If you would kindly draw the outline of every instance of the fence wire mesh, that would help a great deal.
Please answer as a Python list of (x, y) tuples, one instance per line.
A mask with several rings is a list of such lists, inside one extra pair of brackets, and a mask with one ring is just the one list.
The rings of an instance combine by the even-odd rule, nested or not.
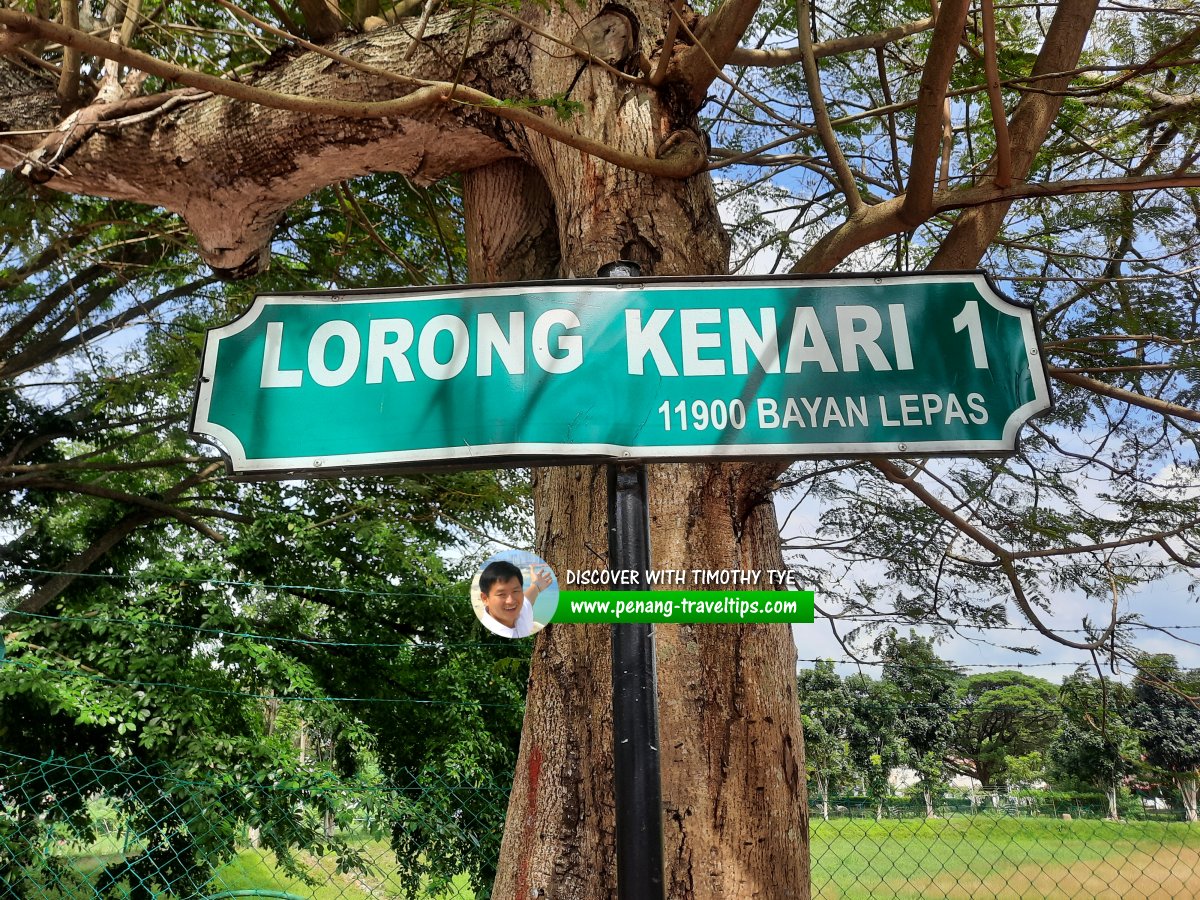
[[(129, 759), (81, 757), (40, 761), (0, 752), (0, 880), (5, 898), (106, 898), (204, 898), (255, 896), (341, 900), (382, 897), (477, 897), (492, 877), (500, 840), (492, 820), (507, 806), (508, 786), (439, 780), (427, 773), (387, 784), (320, 776), (304, 782), (292, 777), (276, 783), (242, 783), (183, 776)], [(477, 864), (460, 870), (464, 846)]]
[[(365, 900), (369, 898), (485, 898), (499, 850), (498, 822), (507, 804), (508, 785), (461, 781), (427, 772), (389, 783), (324, 775), (250, 784), (175, 773), (131, 759), (85, 756), (39, 760), (0, 751), (0, 887), (4, 898), (41, 900), (272, 897), (282, 900)], [(814, 898), (1112, 897), (1200, 897), (1200, 826), (1180, 821), (1178, 813), (1127, 801), (1120, 821), (1105, 820), (1103, 804), (1005, 795), (998, 791), (980, 791), (970, 798), (943, 799), (929, 818), (922, 803), (895, 798), (881, 805), (843, 796), (813, 806), (810, 839)], [(462, 867), (463, 858), (474, 858), (478, 865)]]

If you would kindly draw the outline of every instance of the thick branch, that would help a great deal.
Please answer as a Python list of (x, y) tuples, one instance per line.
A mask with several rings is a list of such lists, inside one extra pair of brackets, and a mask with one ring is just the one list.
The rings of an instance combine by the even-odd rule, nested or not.
[(1125, 403), (1156, 412), (1166, 416), (1178, 417), (1193, 422), (1200, 423), (1200, 411), (1167, 401), (1117, 387), (1102, 381), (1056, 367), (1051, 367), (1050, 375), (1057, 380), (1080, 387)]
[[(139, 527), (159, 517), (158, 513), (150, 509), (142, 508), (127, 515), (70, 562), (60, 566), (65, 574), (53, 575), (17, 604), (16, 611), (27, 613), (38, 613), (70, 586), (78, 575), (85, 572), (99, 561), (113, 548)], [(183, 494), (186, 490), (206, 480), (225, 468), (222, 462), (214, 462), (180, 482), (163, 493), (164, 500), (172, 500)], [(6, 613), (0, 611), (0, 622), (6, 618)]]
[[(499, 135), (497, 116), (621, 167), (664, 178), (685, 178), (703, 169), (705, 159), (694, 143), (657, 158), (654, 145), (639, 153), (615, 149), (524, 105), (503, 103), (495, 95), (525, 97), (530, 91), (525, 68), (507, 65), (499, 46), (522, 46), (520, 26), (501, 17), (479, 17), (466, 48), (449, 15), (431, 23), (411, 64), (403, 59), (413, 42), (400, 28), (384, 30), (301, 57), (247, 84), (188, 70), (15, 11), (0, 9), (0, 22), (12, 29), (53, 39), (167, 79), (220, 95), (181, 110), (164, 108), (114, 120), (111, 109), (104, 112), (105, 125), (79, 138), (69, 124), (58, 139), (70, 152), (43, 154), (55, 158), (49, 184), (58, 189), (157, 204), (182, 214), (198, 237), (203, 257), (219, 272), (235, 276), (258, 270), (279, 214), (291, 203), (324, 185), (375, 171), (396, 171), (424, 184), (516, 153)], [(30, 167), (25, 143), (0, 146), (0, 162)], [(456, 84), (460, 71), (470, 78)]]
[[(745, 33), (760, 5), (760, 0), (724, 0), (719, 8), (705, 19), (697, 31), (697, 43), (675, 56), (670, 67), (671, 79), (684, 84), (690, 100), (698, 106), (703, 102), (709, 87), (737, 49), (738, 43)], [(670, 48), (664, 48), (664, 52), (670, 53)]]
[[(1098, 0), (1061, 0), (1031, 75), (1031, 79), (1040, 79), (1039, 86), (1049, 91), (1064, 91), (1070, 82), (1070, 75), (1043, 79), (1046, 74), (1068, 72), (1077, 64), (1098, 5)], [(1009, 127), (1012, 178), (1018, 182), (1028, 177), (1037, 151), (1042, 147), (1061, 106), (1063, 97), (1053, 93), (1026, 93), (1016, 106)], [(999, 203), (986, 208), (968, 212), (960, 216), (929, 265), (930, 270), (950, 270), (976, 267), (987, 247), (998, 232), (1009, 207), (1008, 203)], [(990, 170), (994, 179), (999, 170), (996, 160)]]
[(337, 3), (326, 0), (296, 0), (296, 4), (300, 9), (304, 17), (306, 29), (310, 37), (317, 41), (327, 41), (335, 35), (345, 27)]
[(998, 187), (1009, 187), (1012, 182), (1011, 156), (1006, 114), (1001, 93), (997, 57), (997, 49), (994, 10), (992, 0), (982, 0), (982, 23), (984, 38), (984, 54), (988, 96), (996, 139), (995, 167), (996, 171), (995, 180)]
[[(1050, 197), (1081, 193), (1133, 191), (1200, 187), (1200, 171), (1167, 176), (1155, 175), (1120, 178), (1092, 178), (1036, 184), (1018, 183), (1004, 190), (989, 182), (974, 187), (937, 193), (933, 198), (931, 215), (957, 209), (1001, 205), (1006, 209), (1014, 200), (1038, 197)], [(793, 267), (793, 272), (817, 273), (830, 271), (854, 251), (887, 237), (911, 229), (901, 216), (904, 197), (900, 196), (862, 210), (859, 215), (847, 220), (824, 235)]]
[(820, 82), (820, 75), (815, 56), (812, 51), (812, 36), (810, 22), (810, 5), (808, 0), (797, 0), (796, 9), (798, 40), (801, 49), (804, 75), (817, 132), (835, 173), (851, 214), (855, 213), (864, 206), (854, 176), (841, 149), (831, 125)]
[[(61, 74), (58, 87), (58, 93), (64, 104), (71, 104), (75, 102), (78, 96), (81, 55), (79, 51), (74, 48), (64, 48)], [(70, 29), (79, 29), (79, 0), (62, 0), (61, 5), (63, 25)]]
[[(201, 253), (214, 270), (230, 275), (248, 274), (261, 266), (278, 217), (292, 203), (327, 184), (377, 171), (397, 171), (422, 184), (514, 153), (498, 138), (493, 118), (466, 107), (438, 113), (412, 100), (413, 80), (404, 85), (382, 77), (351, 77), (352, 68), (311, 52), (257, 78), (252, 86), (196, 73), (179, 75), (197, 86), (218, 88), (221, 92), (244, 93), (244, 101), (221, 95), (131, 123), (111, 123), (97, 130), (60, 162), (50, 187), (158, 205), (181, 214), (198, 238)], [(517, 29), (503, 20), (490, 32), (480, 29), (474, 49), (462, 47), (448, 17), (437, 17), (410, 66), (397, 62), (410, 42), (401, 29), (381, 29), (362, 39), (333, 46), (367, 65), (435, 76), (428, 80), (449, 81), (464, 50), (472, 61)], [(117, 54), (122, 62), (171, 80), (177, 77), (176, 67), (124, 48), (1, 8), (0, 23), (81, 46), (87, 54)], [(0, 164), (19, 165), (36, 139), (9, 138), (0, 148)], [(273, 110), (256, 101), (273, 96), (304, 109)], [(351, 123), (342, 115), (355, 110), (372, 117)], [(520, 97), (522, 84), (510, 85)]]
[[(926, 31), (933, 27), (933, 19), (928, 18), (902, 24), (879, 32), (863, 35), (855, 35), (828, 41), (813, 43), (813, 56), (818, 59), (869, 49), (880, 48), (909, 36)], [(737, 66), (751, 66), (771, 68), (794, 64), (802, 59), (802, 49), (798, 47), (773, 49), (737, 48), (730, 55), (728, 63)]]
[(905, 223), (911, 227), (924, 223), (931, 213), (936, 171), (942, 143), (942, 122), (949, 81), (966, 21), (969, 0), (946, 0), (940, 7), (931, 44), (920, 84), (916, 109), (916, 118), (908, 184), (901, 215)]

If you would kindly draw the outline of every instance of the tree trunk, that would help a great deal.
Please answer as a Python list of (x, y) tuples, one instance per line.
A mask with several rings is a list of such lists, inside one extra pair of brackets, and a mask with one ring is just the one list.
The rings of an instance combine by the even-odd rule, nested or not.
[[(795, 651), (788, 626), (660, 626), (658, 640), (667, 897), (678, 898), (774, 896), (808, 897), (807, 816), (800, 723), (795, 686)], [(608, 626), (550, 625), (535, 643), (521, 746), (493, 896), (498, 897), (610, 898), (615, 882), (613, 834), (610, 638)], [(491, 251), (469, 259), (473, 281), (544, 277), (557, 256), (545, 238), (557, 223), (563, 270), (586, 276), (606, 260), (632, 256), (654, 272), (723, 271), (725, 247), (708, 182), (664, 184), (605, 166), (602, 172), (575, 153), (549, 156), (548, 191), (535, 172), (519, 163), (503, 162), (473, 172), (464, 182), (469, 234)], [(765, 469), (743, 465), (660, 465), (648, 469), (653, 567), (673, 569), (780, 568), (782, 563), (773, 505), (761, 489)], [(533, 482), (539, 552), (555, 570), (602, 568), (606, 563), (606, 488), (604, 467), (576, 466), (536, 469)]]
[(817, 771), (815, 775), (816, 780), (821, 799), (822, 818), (825, 822), (829, 820), (829, 777)]
[(989, 767), (981, 764), (976, 764), (977, 776), (981, 789), (986, 790), (995, 784), (997, 776)]
[(1175, 781), (1180, 791), (1184, 808), (1185, 821), (1193, 823), (1198, 821), (1197, 806), (1198, 784), (1200, 777), (1195, 772), (1175, 774)]
[(924, 800), (926, 818), (935, 818), (936, 816), (933, 806), (932, 785), (927, 782), (923, 785), (922, 791)]
[[(753, 897), (808, 898), (807, 800), (801, 729), (795, 683), (796, 652), (786, 625), (669, 625), (657, 628), (666, 895), (674, 900)], [(520, 750), (493, 895), (500, 900), (541, 896), (564, 900), (612, 897), (615, 883), (610, 646), (609, 626), (549, 625), (536, 639)], [(640, 263), (646, 275), (726, 273), (728, 248), (708, 176), (671, 182), (631, 173), (528, 133), (522, 152), (543, 177), (554, 216), (528, 214), (525, 188), (487, 180), (485, 189), (511, 192), (477, 204), (486, 184), (468, 182), (469, 231), (492, 234), (515, 231), (506, 221), (515, 206), (530, 223), (556, 221), (562, 277), (591, 277), (604, 262), (626, 257)], [(777, 521), (766, 486), (774, 468), (733, 464), (669, 464), (647, 467), (654, 569), (782, 569)], [(574, 466), (539, 469), (533, 477), (537, 550), (557, 572), (607, 566), (605, 468)], [(649, 95), (637, 97), (593, 66), (572, 90), (588, 107), (577, 123), (581, 132), (623, 149), (652, 154), (668, 132), (690, 125)], [(578, 72), (578, 60), (558, 54), (537, 55), (529, 64), (538, 97), (568, 89)], [(530, 251), (520, 251), (505, 265), (476, 259), (473, 271), (483, 278), (528, 277)], [(640, 27), (662, 29), (661, 8), (645, 6)], [(513, 236), (504, 243), (531, 248), (538, 240)]]
[(1117, 784), (1113, 783), (1108, 785), (1106, 792), (1108, 801), (1109, 812), (1108, 819), (1114, 821), (1119, 821), (1119, 810), (1117, 802), (1118, 792)]

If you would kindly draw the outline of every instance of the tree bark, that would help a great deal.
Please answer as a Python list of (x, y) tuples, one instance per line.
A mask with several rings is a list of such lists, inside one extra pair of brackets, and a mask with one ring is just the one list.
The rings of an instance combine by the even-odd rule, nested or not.
[[(671, 898), (750, 897), (767, 889), (773, 897), (808, 897), (806, 798), (793, 643), (787, 626), (666, 626), (658, 630), (666, 893)], [(495, 887), (494, 897), (608, 898), (615, 886), (609, 627), (551, 625), (536, 639), (524, 727)], [(540, 154), (548, 184), (520, 163), (503, 162), (473, 171), (464, 181), (468, 234), (481, 253), (469, 251), (470, 278), (483, 281), (546, 277), (561, 246), (564, 271), (589, 276), (601, 262), (632, 255), (652, 272), (724, 271), (726, 246), (707, 177), (679, 184), (637, 175), (562, 150)], [(774, 507), (761, 487), (771, 469), (731, 465), (660, 465), (649, 468), (653, 566), (666, 569), (782, 568)], [(555, 570), (603, 568), (607, 559), (605, 474), (603, 467), (577, 466), (537, 469), (533, 483), (538, 551)]]
[[(24, 130), (51, 127), (50, 135), (10, 135), (0, 142), (0, 167), (31, 166), (31, 174), (56, 189), (157, 205), (181, 214), (196, 237), (202, 257), (216, 272), (236, 278), (262, 269), (274, 229), (288, 205), (326, 185), (372, 172), (397, 171), (422, 184), (515, 155), (501, 137), (497, 118), (468, 106), (422, 108), (388, 117), (345, 118), (346, 106), (395, 100), (411, 94), (417, 85), (403, 77), (408, 71), (433, 80), (453, 80), (460, 60), (476, 86), (495, 86), (515, 97), (527, 94), (523, 68), (503, 68), (506, 56), (495, 51), (499, 45), (521, 46), (519, 27), (501, 18), (479, 23), (468, 43), (449, 15), (430, 22), (423, 43), (408, 62), (401, 61), (411, 41), (402, 28), (385, 29), (335, 43), (329, 49), (361, 65), (397, 73), (392, 80), (316, 53), (306, 53), (260, 74), (248, 88), (312, 101), (319, 109), (298, 112), (195, 91), (136, 98), (127, 104), (96, 104), (59, 124), (51, 106), (34, 104), (41, 113), (36, 121), (24, 112), (19, 120)], [(31, 90), (45, 80), (21, 73)], [(0, 76), (21, 71), (0, 60)]]
[[(677, 626), (658, 628), (666, 896), (674, 898), (809, 897), (803, 746), (795, 684), (795, 649), (788, 626)], [(536, 638), (521, 745), (494, 892), (496, 898), (610, 898), (615, 887), (610, 644), (608, 626), (551, 625)], [(648, 274), (718, 274), (726, 272), (728, 248), (708, 176), (672, 182), (625, 170), (527, 132), (513, 142), (542, 175), (554, 210), (563, 277), (591, 277), (605, 261), (633, 258)], [(769, 466), (672, 464), (648, 467), (652, 564), (657, 569), (770, 569), (783, 567), (774, 509), (764, 488), (775, 473)], [(586, 108), (574, 123), (581, 133), (627, 151), (652, 154), (673, 132), (692, 132), (696, 122), (653, 92), (630, 88), (595, 66), (579, 75), (579, 60), (536, 51), (529, 62), (531, 89), (542, 97), (569, 90)], [(576, 466), (537, 470), (533, 483), (537, 549), (556, 571), (603, 568), (607, 562), (605, 473), (602, 467)], [(515, 179), (508, 197), (474, 205), (477, 185), (468, 192), (469, 234), (505, 233), (508, 209), (525, 207)], [(517, 253), (507, 263), (479, 260), (471, 277), (516, 278), (531, 270), (527, 254)], [(662, 8), (645, 3), (633, 8), (643, 48), (663, 36)], [(502, 245), (529, 247), (537, 242), (529, 236), (500, 240)], [(548, 32), (568, 30), (551, 12)]]
[(1175, 774), (1175, 780), (1180, 791), (1184, 809), (1185, 821), (1191, 823), (1198, 822), (1197, 804), (1198, 786), (1200, 779), (1196, 772)]
[(829, 821), (829, 777), (817, 771), (815, 776), (819, 793), (821, 797), (822, 820)]

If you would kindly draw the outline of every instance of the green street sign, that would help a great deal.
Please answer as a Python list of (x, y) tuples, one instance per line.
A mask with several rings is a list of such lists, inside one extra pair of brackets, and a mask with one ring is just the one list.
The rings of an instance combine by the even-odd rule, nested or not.
[(515, 284), (483, 287), (259, 296), (242, 317), (208, 333), (191, 431), (222, 448), (234, 473), (274, 475), (447, 466), (485, 467), (608, 458), (671, 460), (711, 458), (1012, 453), (1020, 425), (1051, 405), (1032, 312), (1000, 295), (982, 272), (930, 275), (775, 278), (636, 279)]

